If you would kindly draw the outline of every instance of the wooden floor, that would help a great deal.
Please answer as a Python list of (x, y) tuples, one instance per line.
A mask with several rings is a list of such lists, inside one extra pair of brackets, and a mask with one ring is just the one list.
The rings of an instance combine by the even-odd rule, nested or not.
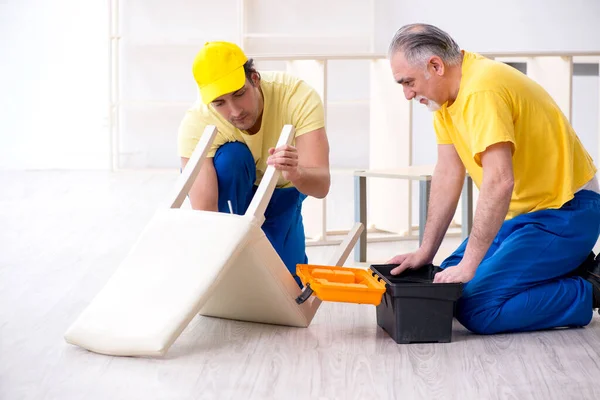
[[(376, 326), (374, 306), (331, 303), (323, 304), (311, 326), (305, 329), (279, 327), (199, 317), (194, 319), (165, 358), (114, 358), (90, 353), (64, 343), (62, 335), (114, 271), (174, 182), (175, 174), (158, 172), (126, 172), (115, 174), (96, 172), (0, 172), (0, 400), (35, 399), (340, 399), (600, 399), (600, 319), (597, 314), (587, 328), (482, 337), (471, 334), (455, 323), (452, 343), (398, 345)], [(416, 246), (414, 242), (370, 244), (369, 255), (380, 260)], [(308, 249), (311, 262), (325, 261), (332, 247)], [(445, 248), (457, 245), (449, 240)]]

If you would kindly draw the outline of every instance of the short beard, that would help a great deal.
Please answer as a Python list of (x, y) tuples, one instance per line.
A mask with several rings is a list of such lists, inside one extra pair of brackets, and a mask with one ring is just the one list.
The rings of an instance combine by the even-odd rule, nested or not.
[[(429, 111), (434, 112), (435, 112), (441, 109), (441, 107), (438, 103), (423, 96), (417, 96), (415, 101), (419, 102), (423, 99), (427, 100), (427, 104), (426, 106)], [(431, 76), (429, 72), (426, 69), (424, 73), (425, 80), (429, 80)]]
[(429, 111), (433, 112), (437, 111), (441, 109), (441, 106), (437, 103), (423, 96), (419, 96), (421, 95), (415, 97), (415, 100), (420, 103), (421, 100), (423, 99), (427, 100), (427, 102), (426, 106)]

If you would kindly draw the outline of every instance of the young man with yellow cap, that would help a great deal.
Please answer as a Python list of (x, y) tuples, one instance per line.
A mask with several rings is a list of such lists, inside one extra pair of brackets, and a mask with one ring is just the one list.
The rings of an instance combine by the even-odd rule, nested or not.
[[(301, 80), (282, 72), (259, 72), (238, 46), (227, 42), (207, 42), (195, 57), (192, 70), (202, 99), (186, 112), (179, 129), (178, 149), (184, 167), (207, 125), (216, 125), (218, 133), (198, 176), (189, 193), (192, 209), (225, 212), (230, 212), (229, 203), (234, 214), (244, 214), (268, 165), (272, 165), (283, 172), (265, 213), (264, 232), (300, 286), (300, 281), (295, 272), (296, 264), (308, 262), (305, 252), (305, 237), (301, 212), (303, 200), (308, 196), (324, 198), (330, 189), (329, 146), (325, 130), (323, 104), (317, 92)], [(291, 146), (275, 147), (282, 129), (287, 123), (295, 126), (295, 139)]]
[(461, 49), (449, 35), (437, 27), (425, 24), (403, 26), (395, 35), (390, 46), (389, 55), (394, 79), (402, 86), (407, 100), (415, 99), (434, 112), (434, 124), (438, 146), (438, 158), (431, 185), (431, 197), (424, 239), (416, 252), (395, 256), (389, 263), (400, 264), (392, 273), (399, 273), (408, 268), (417, 268), (432, 262), (456, 209), (467, 170), (480, 191), (471, 234), (440, 266), (443, 270), (435, 275), (436, 283), (465, 282), (462, 298), (457, 301), (456, 317), (469, 330), (483, 334), (534, 330), (588, 325), (595, 309), (600, 307), (600, 262), (591, 252), (600, 235), (600, 189), (596, 175), (597, 169), (568, 120), (551, 96), (536, 82), (510, 66)]

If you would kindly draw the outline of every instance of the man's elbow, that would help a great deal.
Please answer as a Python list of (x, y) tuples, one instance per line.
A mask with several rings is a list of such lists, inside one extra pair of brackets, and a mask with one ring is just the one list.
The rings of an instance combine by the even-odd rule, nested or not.
[(511, 168), (509, 171), (508, 169), (504, 169), (501, 173), (496, 174), (496, 179), (498, 182), (499, 187), (505, 191), (512, 193), (512, 192), (514, 188), (514, 175)]
[(499, 176), (494, 179), (490, 180), (489, 185), (496, 193), (497, 196), (505, 197), (510, 198), (512, 195), (514, 187), (514, 178), (511, 176)]
[(325, 185), (324, 183), (320, 189), (316, 192), (314, 197), (320, 199), (321, 199), (325, 198), (328, 194), (330, 190), (330, 181), (328, 180)]
[(314, 198), (321, 199), (325, 198), (328, 194), (330, 190), (331, 182), (330, 176), (328, 173), (327, 176), (323, 178), (321, 184), (316, 187), (314, 191), (315, 192), (311, 194)]

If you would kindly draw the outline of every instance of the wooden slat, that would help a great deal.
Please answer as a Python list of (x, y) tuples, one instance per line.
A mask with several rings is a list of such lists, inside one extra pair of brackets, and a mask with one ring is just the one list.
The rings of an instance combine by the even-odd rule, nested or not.
[[(373, 60), (386, 59), (388, 54), (382, 53), (358, 53), (336, 54), (297, 54), (291, 53), (289, 54), (255, 54), (257, 55), (248, 54), (248, 56), (258, 61), (277, 61), (300, 60)], [(511, 59), (516, 58), (539, 57), (600, 57), (600, 51), (563, 51), (520, 52), (478, 52), (475, 48), (471, 50), (489, 58), (504, 58)]]
[(213, 142), (217, 132), (217, 128), (213, 125), (208, 125), (205, 129), (193, 153), (182, 172), (176, 184), (173, 196), (172, 196), (169, 204), (169, 208), (180, 208), (189, 192), (190, 189), (199, 173), (204, 160)]
[(343, 266), (354, 246), (358, 240), (360, 235), (364, 231), (364, 226), (360, 223), (356, 223), (347, 235), (343, 242), (339, 245), (335, 252), (331, 257), (328, 265), (339, 266)]
[(402, 168), (384, 169), (358, 170), (354, 172), (354, 176), (375, 177), (394, 179), (423, 180), (431, 180), (435, 165), (426, 165), (424, 166), (410, 166)]

